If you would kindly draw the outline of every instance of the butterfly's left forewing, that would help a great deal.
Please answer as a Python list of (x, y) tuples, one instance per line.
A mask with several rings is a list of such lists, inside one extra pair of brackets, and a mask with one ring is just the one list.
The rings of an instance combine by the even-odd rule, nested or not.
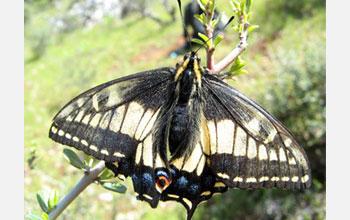
[(160, 157), (159, 150), (155, 149), (154, 142), (157, 138), (154, 134), (154, 130), (157, 128), (156, 121), (160, 114), (163, 104), (168, 98), (168, 88), (173, 80), (174, 69), (169, 67), (136, 74), (118, 79), (101, 85), (87, 91), (77, 97), (70, 102), (55, 116), (48, 136), (55, 141), (65, 145), (71, 146), (97, 158), (106, 162), (107, 167), (113, 170), (116, 175), (123, 179), (128, 176), (132, 177), (134, 184), (135, 191), (139, 194), (139, 198), (148, 201), (154, 208), (160, 199), (160, 194), (155, 187), (155, 175), (154, 173), (157, 168), (165, 169), (166, 158)]

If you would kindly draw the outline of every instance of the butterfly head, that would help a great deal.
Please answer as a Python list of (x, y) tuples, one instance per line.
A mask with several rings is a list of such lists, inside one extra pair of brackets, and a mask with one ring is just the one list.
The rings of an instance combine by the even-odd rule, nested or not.
[(182, 79), (186, 81), (193, 79), (200, 85), (201, 83), (202, 71), (200, 67), (200, 61), (201, 61), (200, 57), (196, 55), (196, 53), (192, 51), (192, 52), (185, 55), (182, 63), (179, 66), (178, 64), (175, 77), (175, 81)]

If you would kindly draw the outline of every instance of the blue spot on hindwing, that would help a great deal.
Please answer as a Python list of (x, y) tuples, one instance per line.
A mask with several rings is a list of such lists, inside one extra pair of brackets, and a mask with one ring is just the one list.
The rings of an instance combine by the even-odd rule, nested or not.
[(199, 189), (199, 186), (196, 184), (192, 184), (189, 188), (190, 193), (193, 194), (194, 194), (198, 193)]
[(180, 188), (185, 188), (188, 182), (188, 180), (183, 176), (181, 177), (177, 180), (177, 184), (179, 187)]
[(153, 186), (154, 185), (152, 176), (150, 176), (152, 175), (148, 173), (144, 173), (141, 180), (144, 186), (149, 187)]

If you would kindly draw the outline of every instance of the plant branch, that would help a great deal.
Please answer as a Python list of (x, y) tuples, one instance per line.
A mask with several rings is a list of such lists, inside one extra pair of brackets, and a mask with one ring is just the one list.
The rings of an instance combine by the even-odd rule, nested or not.
[(68, 205), (84, 190), (87, 186), (95, 181), (100, 173), (105, 169), (105, 163), (104, 161), (100, 161), (97, 165), (88, 171), (86, 171), (84, 176), (83, 177), (73, 189), (59, 202), (55, 209), (52, 210), (49, 214), (49, 219), (51, 220), (55, 220)]
[(239, 34), (240, 43), (239, 41), (239, 43), (234, 50), (233, 50), (223, 59), (217, 64), (213, 67), (212, 71), (214, 74), (218, 74), (237, 59), (238, 56), (246, 49), (248, 45), (247, 41), (248, 31), (247, 25), (243, 25), (245, 26), (242, 33)]

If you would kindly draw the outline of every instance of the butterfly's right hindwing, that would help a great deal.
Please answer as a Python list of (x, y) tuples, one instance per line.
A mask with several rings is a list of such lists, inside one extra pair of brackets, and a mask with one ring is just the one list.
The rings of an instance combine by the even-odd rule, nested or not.
[(55, 117), (48, 136), (59, 143), (74, 147), (80, 150), (99, 159), (109, 162), (119, 161), (120, 159), (134, 157), (136, 153), (137, 146), (148, 137), (150, 132), (163, 104), (167, 98), (167, 90), (169, 85), (173, 78), (174, 68), (162, 68), (132, 75), (112, 81), (106, 83), (89, 90), (80, 95), (67, 104)]

